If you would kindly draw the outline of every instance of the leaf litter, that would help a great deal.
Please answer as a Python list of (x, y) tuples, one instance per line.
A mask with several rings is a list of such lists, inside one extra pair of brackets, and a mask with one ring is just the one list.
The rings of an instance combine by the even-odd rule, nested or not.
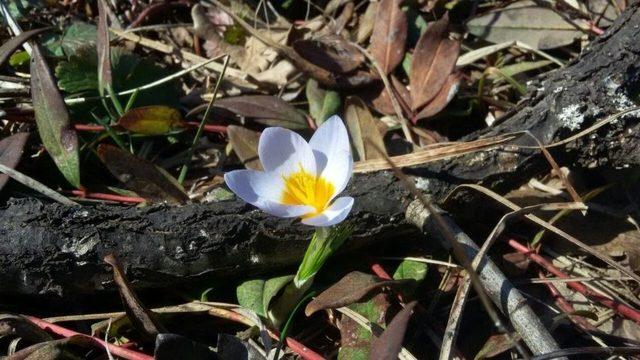
[[(261, 132), (268, 126), (288, 127), (307, 137), (330, 116), (338, 113), (346, 121), (358, 173), (384, 171), (396, 166), (403, 168), (504, 147), (521, 135), (506, 134), (480, 139), (462, 139), (467, 128), (490, 126), (484, 121), (517, 109), (530, 80), (574, 59), (581, 49), (609, 26), (627, 5), (624, 1), (567, 1), (556, 4), (527, 1), (484, 3), (470, 10), (464, 2), (331, 1), (326, 4), (228, 2), (196, 2), (184, 15), (174, 9), (187, 6), (137, 1), (129, 9), (104, 0), (83, 7), (69, 1), (42, 6), (24, 0), (24, 8), (7, 8), (13, 35), (4, 32), (0, 56), (3, 88), (30, 82), (30, 98), (15, 92), (3, 97), (0, 149), (0, 189), (6, 198), (44, 194), (59, 202), (76, 205), (68, 196), (90, 210), (91, 202), (106, 202), (101, 206), (173, 206), (226, 199), (221, 174), (233, 168), (262, 169), (256, 150)], [(637, 228), (628, 208), (620, 210), (598, 197), (591, 199), (584, 173), (563, 173), (549, 146), (539, 149), (552, 165), (553, 173), (528, 185), (527, 195), (512, 202), (478, 187), (473, 187), (520, 215), (512, 220), (520, 227), (516, 234), (509, 221), (504, 232), (525, 237), (536, 248), (495, 246), (489, 251), (504, 259), (506, 271), (556, 314), (554, 323), (581, 340), (567, 341), (569, 346), (633, 344), (639, 332), (632, 319), (636, 316), (638, 259)], [(278, 330), (262, 322), (291, 279), (284, 271), (262, 281), (242, 268), (230, 285), (214, 287), (200, 302), (191, 302), (170, 314), (144, 308), (135, 283), (128, 283), (126, 272), (137, 271), (110, 258), (114, 281), (122, 296), (122, 305), (106, 294), (111, 307), (89, 304), (99, 316), (52, 325), (30, 316), (6, 315), (0, 320), (7, 355), (29, 358), (69, 356), (94, 358), (108, 347), (110, 356), (123, 358), (230, 357), (265, 358), (277, 345)], [(323, 274), (304, 314), (295, 316), (293, 332), (284, 335), (285, 357), (319, 358), (420, 358), (438, 352), (438, 341), (423, 334), (424, 325), (440, 336), (448, 320), (448, 310), (465, 274), (439, 264), (452, 261), (435, 246), (396, 245), (394, 258), (434, 257), (429, 265), (409, 260), (378, 263), (337, 259), (335, 268)], [(460, 331), (478, 344), (454, 344), (466, 358), (482, 358), (517, 352), (509, 336), (495, 332), (491, 326), (467, 328), (472, 315), (463, 314)], [(582, 200), (589, 210), (585, 215), (568, 209), (525, 214), (523, 200), (544, 204)], [(74, 332), (78, 321), (107, 320), (93, 325), (106, 340)], [(18, 313), (61, 313), (43, 300), (36, 311), (11, 303)], [(216, 99), (198, 140), (193, 137), (210, 99)], [(373, 276), (375, 266), (395, 270), (394, 281)], [(219, 334), (205, 339), (196, 334), (204, 328)], [(181, 165), (190, 163), (182, 185), (179, 181)], [(235, 301), (238, 305), (207, 301), (206, 297)], [(105, 313), (115, 305), (124, 307), (126, 313)], [(603, 125), (597, 124), (574, 136), (583, 136)], [(225, 69), (220, 55), (229, 55), (229, 68)], [(616, 338), (584, 331), (594, 328)], [(49, 161), (50, 167), (40, 169), (42, 159)], [(214, 85), (220, 77), (222, 86), (215, 92)]]

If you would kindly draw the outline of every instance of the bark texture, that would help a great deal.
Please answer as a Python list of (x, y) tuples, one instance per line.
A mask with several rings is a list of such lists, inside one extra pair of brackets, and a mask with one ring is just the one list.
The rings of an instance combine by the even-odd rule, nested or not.
[[(181, 207), (155, 206), (144, 208), (129, 208), (117, 206), (87, 206), (76, 208), (30, 199), (12, 199), (0, 209), (0, 292), (28, 294), (55, 293), (84, 293), (102, 289), (112, 276), (101, 260), (105, 254), (116, 253), (136, 285), (142, 287), (170, 286), (206, 276), (221, 278), (238, 273), (257, 275), (262, 272), (298, 262), (303, 255), (311, 230), (292, 221), (271, 218), (239, 201), (205, 204), (192, 204)], [(467, 139), (525, 130), (529, 130), (544, 143), (558, 141), (610, 115), (634, 106), (640, 83), (640, 14), (638, 2), (634, 2), (605, 34), (593, 41), (580, 57), (564, 68), (553, 72), (530, 86), (530, 95), (499, 125), (470, 134)], [(549, 170), (546, 161), (537, 150), (502, 149), (482, 152), (406, 170), (417, 178), (419, 185), (439, 199), (459, 183), (481, 183), (498, 191), (517, 187), (542, 170)], [(403, 218), (410, 196), (389, 172), (356, 176), (348, 191), (357, 199), (350, 219), (356, 231), (344, 251), (414, 234), (418, 231)], [(591, 134), (554, 151), (554, 157), (562, 166), (608, 170), (640, 167), (638, 112), (621, 118)]]

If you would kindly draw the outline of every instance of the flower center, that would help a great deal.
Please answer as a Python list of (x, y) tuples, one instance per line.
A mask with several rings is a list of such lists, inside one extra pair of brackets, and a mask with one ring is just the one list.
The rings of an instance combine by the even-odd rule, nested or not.
[(307, 172), (300, 165), (300, 170), (287, 176), (283, 176), (285, 186), (282, 194), (281, 203), (288, 205), (304, 205), (316, 208), (316, 214), (325, 210), (328, 205), (331, 198), (335, 191), (334, 185), (321, 177), (317, 177)]

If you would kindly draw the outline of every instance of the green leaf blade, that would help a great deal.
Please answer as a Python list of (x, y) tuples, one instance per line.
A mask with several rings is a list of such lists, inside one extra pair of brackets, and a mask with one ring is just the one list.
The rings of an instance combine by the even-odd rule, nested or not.
[(76, 132), (71, 128), (68, 110), (60, 93), (50, 70), (38, 45), (34, 44), (30, 63), (31, 75), (31, 88), (36, 124), (43, 144), (59, 169), (70, 184), (77, 188), (81, 187), (80, 178), (78, 138)]

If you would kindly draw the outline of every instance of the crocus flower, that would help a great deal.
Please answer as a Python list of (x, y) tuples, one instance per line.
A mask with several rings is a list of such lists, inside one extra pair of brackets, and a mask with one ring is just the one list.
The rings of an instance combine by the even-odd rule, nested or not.
[(336, 198), (345, 188), (352, 174), (353, 163), (347, 131), (340, 117), (332, 116), (319, 127), (308, 143), (298, 134), (290, 130), (278, 127), (271, 127), (264, 130), (259, 140), (258, 153), (264, 171), (244, 170), (231, 171), (224, 176), (226, 184), (234, 193), (245, 201), (272, 215), (287, 218), (300, 217), (303, 224), (320, 227), (330, 226), (345, 220), (352, 207), (354, 199), (347, 196)]

